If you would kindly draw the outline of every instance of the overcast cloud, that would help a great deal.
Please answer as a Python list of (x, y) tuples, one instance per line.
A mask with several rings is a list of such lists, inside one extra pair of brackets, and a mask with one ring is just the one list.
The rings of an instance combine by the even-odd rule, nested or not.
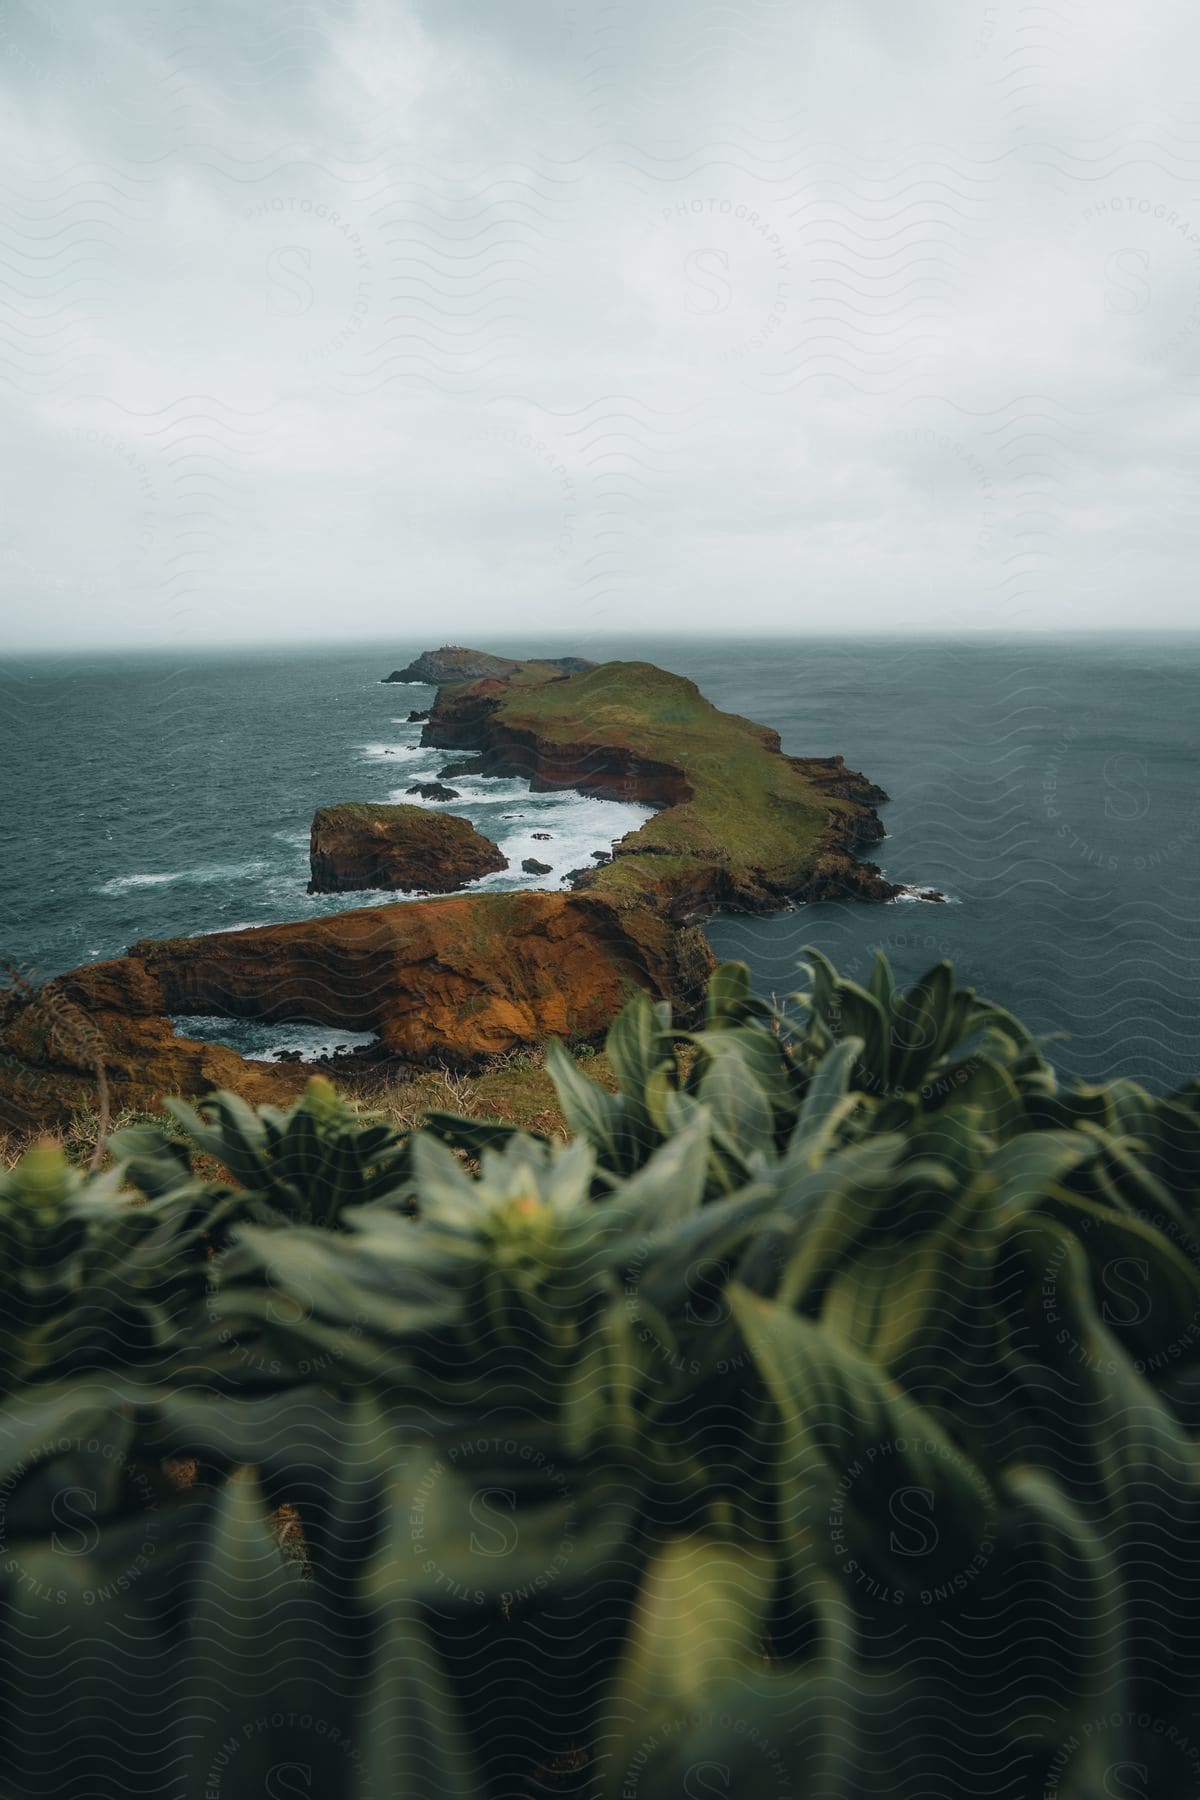
[(1200, 17), (1192, 1), (1055, 0), (1053, 8), (969, 0), (423, 0), (320, 0), (186, 6), (109, 0), (9, 0), (0, 6), (0, 565), (9, 648), (349, 637), (436, 640), (628, 631), (1050, 630), (1194, 624), (1200, 329)]

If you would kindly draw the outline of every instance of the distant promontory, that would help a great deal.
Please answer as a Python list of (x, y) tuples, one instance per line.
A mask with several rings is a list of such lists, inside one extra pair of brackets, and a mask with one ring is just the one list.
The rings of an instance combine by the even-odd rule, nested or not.
[(784, 755), (777, 731), (714, 707), (691, 681), (645, 662), (610, 661), (564, 678), (543, 666), (527, 665), (514, 677), (487, 677), (441, 690), (421, 731), (423, 745), (474, 753), (481, 775), (525, 779), (536, 790), (563, 789), (655, 807), (654, 815), (614, 845), (611, 858), (598, 868), (576, 871), (573, 884), (621, 908), (646, 906), (679, 924), (702, 919), (721, 907), (751, 912), (774, 911), (797, 901), (892, 900), (903, 890), (857, 853), (885, 835), (875, 809), (888, 795), (840, 758)]
[(576, 674), (596, 665), (581, 657), (538, 658), (522, 661), (463, 646), (448, 645), (434, 651), (424, 652), (405, 668), (394, 671), (383, 680), (388, 683), (415, 683), (438, 686), (492, 677), (506, 680), (528, 671), (552, 671), (561, 675)]

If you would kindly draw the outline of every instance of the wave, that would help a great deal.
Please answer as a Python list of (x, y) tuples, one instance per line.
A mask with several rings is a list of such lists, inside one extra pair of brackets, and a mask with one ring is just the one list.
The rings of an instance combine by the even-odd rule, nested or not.
[(191, 869), (170, 872), (148, 873), (141, 872), (110, 879), (95, 890), (99, 894), (111, 897), (130, 891), (182, 883), (209, 884), (249, 878), (262, 873), (269, 866), (265, 860), (257, 859), (246, 863), (201, 865)]
[(353, 1050), (366, 1047), (376, 1042), (374, 1033), (354, 1032), (300, 1022), (272, 1024), (204, 1015), (173, 1015), (171, 1023), (176, 1036), (198, 1042), (222, 1045), (233, 1049), (248, 1061), (271, 1062), (277, 1060), (275, 1051), (299, 1051), (303, 1061), (314, 1061), (333, 1056), (340, 1050)]
[[(430, 757), (429, 748), (417, 745), (393, 743), (395, 744), (368, 744), (358, 746), (361, 761), (375, 761), (387, 758), (401, 758)], [(446, 760), (444, 754), (439, 754), (439, 763)]]
[[(913, 882), (903, 884), (900, 892), (887, 904), (935, 904), (960, 905), (961, 901), (936, 883)], [(940, 900), (936, 901), (928, 897), (933, 894), (940, 894)]]

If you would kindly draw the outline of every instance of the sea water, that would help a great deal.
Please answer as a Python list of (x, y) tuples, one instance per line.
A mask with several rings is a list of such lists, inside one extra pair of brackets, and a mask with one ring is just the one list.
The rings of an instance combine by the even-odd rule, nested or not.
[[(724, 640), (718, 639), (488, 640), (496, 651), (643, 658), (693, 678), (716, 704), (777, 728), (788, 753), (843, 756), (889, 792), (885, 840), (869, 852), (895, 881), (938, 887), (947, 903), (810, 904), (767, 917), (719, 916), (707, 928), (717, 954), (746, 960), (760, 991), (784, 996), (799, 986), (804, 947), (818, 946), (846, 973), (863, 980), (877, 946), (906, 981), (946, 956), (965, 980), (1045, 1033), (1067, 1033), (1050, 1051), (1062, 1071), (1096, 1081), (1123, 1072), (1163, 1091), (1200, 1069), (1200, 825), (1195, 714), (1200, 638)], [(44, 975), (119, 953), (135, 940), (282, 922), (406, 898), (388, 895), (306, 895), (311, 814), (335, 802), (400, 800), (461, 753), (423, 748), (408, 711), (429, 706), (435, 690), (381, 681), (439, 635), (381, 645), (242, 653), (9, 659), (0, 670), (6, 841), (0, 896), (0, 949), (17, 966)], [(449, 806), (501, 845), (511, 868), (476, 885), (483, 889), (551, 888), (640, 823), (647, 809), (565, 793), (533, 794), (521, 781), (452, 778), (460, 798)], [(188, 1023), (260, 1057), (289, 1046), (309, 1054), (362, 1039), (316, 1027)], [(552, 865), (549, 876), (523, 874), (526, 856)]]

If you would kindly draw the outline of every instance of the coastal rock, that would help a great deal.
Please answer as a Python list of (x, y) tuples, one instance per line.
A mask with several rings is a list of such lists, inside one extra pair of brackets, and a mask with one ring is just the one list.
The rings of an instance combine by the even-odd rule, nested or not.
[(314, 817), (310, 845), (310, 893), (337, 893), (376, 889), (447, 894), (509, 865), (495, 843), (477, 832), (467, 819), (412, 805), (348, 803), (320, 809)]
[(890, 900), (902, 890), (857, 852), (885, 835), (874, 808), (888, 798), (882, 789), (846, 766), (843, 758), (785, 756), (777, 731), (712, 706), (692, 682), (642, 662), (611, 662), (563, 679), (523, 671), (520, 681), (491, 676), (440, 691), (421, 735), (425, 745), (474, 751), (482, 756), (486, 773), (527, 779), (534, 791), (563, 789), (652, 806), (656, 815), (615, 845), (607, 864), (569, 872), (565, 880), (615, 904), (655, 907), (677, 922), (694, 922), (719, 908), (761, 912), (809, 899)]
[(425, 722), (429, 717), (429, 709), (412, 709), (407, 716), (407, 722)]
[(552, 837), (552, 833), (545, 831), (535, 831), (530, 834), (533, 840), (550, 841)]
[(414, 794), (431, 801), (446, 802), (457, 800), (462, 796), (455, 790), (436, 781), (432, 782), (413, 784), (406, 789), (406, 794)]
[(483, 772), (483, 760), (480, 756), (452, 762), (438, 771), (438, 781), (449, 781), (457, 778), (476, 775)]
[(576, 673), (595, 666), (586, 659), (574, 656), (533, 659), (527, 662), (495, 655), (465, 646), (444, 646), (437, 650), (423, 653), (403, 669), (395, 671), (385, 678), (386, 683), (419, 683), (438, 686), (490, 676), (509, 677), (529, 669), (544, 670), (559, 675)]
[[(288, 1105), (301, 1094), (310, 1069), (243, 1059), (231, 1048), (176, 1037), (169, 1018), (143, 1015), (148, 993), (137, 968), (121, 963), (92, 966), (99, 979), (80, 998), (94, 1042), (100, 1046), (114, 1112), (126, 1107), (158, 1111), (163, 1095), (196, 1096), (219, 1089), (233, 1089), (252, 1105)], [(21, 1132), (64, 1125), (79, 1110), (96, 1109), (98, 1090), (92, 1058), (69, 1034), (50, 1030), (41, 1003), (9, 996), (0, 1010), (0, 1125)], [(151, 983), (150, 1002), (156, 1012), (162, 1010), (162, 993)], [(48, 986), (60, 994), (72, 978), (62, 977)]]
[(536, 875), (550, 874), (552, 866), (530, 857), (523, 860), (521, 866), (524, 872)]
[[(174, 1037), (169, 1015), (210, 1015), (279, 1023), (299, 1021), (377, 1035), (385, 1051), (404, 1060), (467, 1068), (512, 1048), (540, 1044), (549, 1036), (591, 1038), (602, 1033), (635, 988), (675, 1001), (687, 1016), (698, 1004), (714, 959), (700, 932), (675, 929), (644, 909), (620, 909), (590, 898), (540, 892), (464, 896), (353, 910), (297, 923), (137, 944), (123, 957), (74, 971), (55, 982), (60, 997), (86, 1015), (103, 1056), (115, 1106), (158, 1106), (164, 1094), (194, 1095), (227, 1087), (254, 1103), (282, 1103), (302, 1090), (305, 1066), (248, 1062), (229, 1049)], [(96, 1097), (86, 1053), (64, 1049), (31, 1004), (11, 997), (0, 1015), (0, 1116), (20, 1127), (55, 1122)]]

